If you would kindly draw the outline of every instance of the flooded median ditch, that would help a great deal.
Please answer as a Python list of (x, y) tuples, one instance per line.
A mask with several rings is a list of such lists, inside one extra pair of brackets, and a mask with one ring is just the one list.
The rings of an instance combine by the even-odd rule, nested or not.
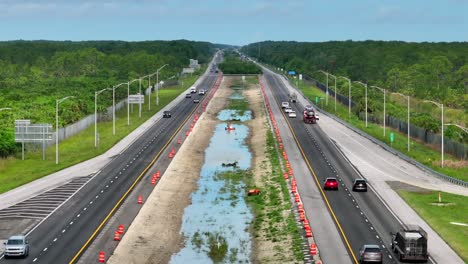
[(192, 194), (192, 204), (185, 209), (182, 223), (181, 232), (185, 239), (185, 247), (171, 258), (170, 263), (219, 263), (250, 263), (251, 253), (251, 236), (249, 229), (253, 216), (245, 201), (246, 191), (246, 185), (243, 179), (247, 175), (251, 165), (252, 156), (246, 143), (249, 133), (249, 128), (240, 122), (251, 119), (251, 111), (244, 111), (241, 116), (238, 110), (226, 109), (218, 113), (218, 119), (226, 122), (217, 125), (208, 147), (205, 151), (205, 162), (202, 166), (198, 183), (198, 190)]
[[(286, 183), (283, 179), (274, 138), (267, 120), (262, 96), (256, 79), (247, 80), (247, 85), (243, 86), (239, 79), (232, 78), (229, 82), (231, 93), (226, 99), (229, 104), (216, 114), (216, 119), (222, 122), (216, 126), (209, 145), (205, 151), (205, 160), (202, 166), (198, 183), (198, 190), (192, 194), (192, 204), (186, 207), (182, 221), (181, 232), (184, 237), (185, 245), (179, 252), (172, 256), (170, 263), (245, 263), (298, 263), (303, 261), (301, 235), (293, 216)], [(257, 188), (262, 191), (259, 196), (247, 196), (247, 190)], [(230, 123), (235, 129), (230, 131), (226, 130)]]
[[(137, 263), (302, 263), (303, 258), (298, 229), (292, 213), (288, 190), (283, 178), (275, 139), (268, 121), (257, 77), (247, 78), (243, 90), (240, 77), (224, 77), (221, 87), (214, 96), (192, 133), (181, 146), (172, 162), (117, 247), (108, 263), (118, 264)], [(257, 187), (262, 193), (257, 196), (247, 196), (246, 191)], [(225, 130), (229, 121), (235, 129), (229, 132)]]

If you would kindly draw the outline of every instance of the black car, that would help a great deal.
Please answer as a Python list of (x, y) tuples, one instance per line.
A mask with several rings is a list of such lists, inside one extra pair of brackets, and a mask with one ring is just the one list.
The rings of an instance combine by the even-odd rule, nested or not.
[(199, 103), (201, 101), (199, 99), (195, 99), (194, 98), (193, 103)]
[(352, 190), (358, 192), (358, 191), (367, 192), (367, 183), (365, 179), (359, 178), (361, 179), (355, 179), (354, 181)]
[(169, 111), (164, 111), (163, 114), (163, 118), (171, 118), (171, 112)]
[(185, 97), (186, 98), (191, 98), (191, 93), (187, 93)]

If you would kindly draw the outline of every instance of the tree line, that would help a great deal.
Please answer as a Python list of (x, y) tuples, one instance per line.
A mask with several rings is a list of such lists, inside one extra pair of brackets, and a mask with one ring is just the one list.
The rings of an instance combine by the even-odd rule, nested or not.
[(266, 63), (289, 70), (314, 76), (318, 76), (317, 71), (322, 70), (356, 80), (387, 88), (393, 92), (399, 92), (416, 97), (440, 102), (447, 106), (460, 109), (468, 109), (468, 42), (436, 43), (412, 43), (397, 41), (335, 41), (315, 43), (306, 42), (266, 41), (250, 44), (243, 47), (241, 51)]
[(262, 72), (261, 68), (252, 62), (248, 61), (244, 58), (240, 58), (239, 55), (232, 50), (226, 50), (223, 62), (219, 64), (219, 68), (221, 69), (224, 74), (261, 74)]
[[(11, 110), (0, 111), (0, 156), (4, 157), (13, 154), (17, 149), (14, 139), (14, 119), (30, 119), (32, 123), (47, 123), (55, 125), (55, 100), (67, 96), (76, 96), (71, 100), (67, 100), (67, 107), (60, 108), (60, 126), (72, 123), (87, 115), (94, 113), (94, 92), (124, 82), (155, 72), (157, 68), (165, 64), (169, 64), (160, 74), (160, 80), (173, 76), (177, 77), (183, 67), (187, 67), (190, 59), (198, 59), (199, 63), (207, 62), (219, 46), (206, 42), (199, 42), (183, 40), (173, 41), (152, 41), (136, 42), (114, 41), (84, 41), (80, 42), (62, 41), (10, 41), (0, 42), (0, 108), (11, 108)], [(103, 93), (98, 99), (98, 110), (105, 110), (112, 102), (111, 93)], [(121, 98), (126, 97), (127, 89), (116, 89), (116, 97)], [(131, 93), (137, 93), (139, 89), (137, 81), (131, 87)], [(148, 87), (148, 80), (144, 79), (142, 89)]]

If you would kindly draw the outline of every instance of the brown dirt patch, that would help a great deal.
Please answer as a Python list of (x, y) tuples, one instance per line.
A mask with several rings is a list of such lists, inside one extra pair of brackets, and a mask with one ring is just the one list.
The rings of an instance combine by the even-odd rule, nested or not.
[(386, 182), (393, 190), (398, 191), (402, 191), (415, 192), (424, 194), (425, 193), (431, 193), (432, 191), (427, 189), (412, 185), (403, 182), (397, 181), (388, 181)]

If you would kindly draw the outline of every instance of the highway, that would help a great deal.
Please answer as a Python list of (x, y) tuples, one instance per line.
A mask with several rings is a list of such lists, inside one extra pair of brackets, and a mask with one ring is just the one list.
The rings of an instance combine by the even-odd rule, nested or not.
[[(359, 249), (364, 244), (377, 244), (383, 247), (384, 263), (398, 263), (391, 251), (386, 249), (391, 240), (390, 232), (394, 232), (402, 227), (399, 221), (373, 191), (372, 187), (365, 193), (351, 192), (352, 182), (355, 178), (360, 178), (358, 171), (354, 169), (318, 125), (310, 124), (304, 124), (302, 120), (302, 111), (304, 107), (299, 102), (291, 106), (298, 114), (298, 118), (285, 118), (306, 161), (309, 165), (309, 169), (312, 175), (296, 175), (300, 196), (307, 196), (312, 191), (309, 176), (321, 190), (326, 177), (336, 177), (340, 182), (339, 191), (321, 191), (322, 197), (329, 206), (329, 211), (335, 220), (335, 224), (350, 255), (352, 263), (359, 263)], [(274, 95), (274, 100), (281, 109), (281, 102), (288, 101), (288, 93), (279, 76), (268, 71), (264, 71), (267, 86), (271, 89)], [(305, 211), (313, 210), (311, 205), (304, 201)], [(320, 248), (320, 239), (318, 243)]]
[[(163, 118), (159, 120), (147, 131), (132, 144), (116, 157), (106, 166), (87, 184), (39, 225), (28, 234), (31, 247), (29, 257), (25, 259), (1, 259), (0, 263), (64, 263), (75, 262), (121, 204), (130, 192), (141, 179), (147, 170), (168, 144), (181, 129), (200, 104), (193, 103), (193, 99), (200, 97), (194, 93), (191, 99), (182, 100), (177, 106), (172, 109), (172, 118)], [(197, 88), (200, 89), (211, 90), (219, 75), (209, 73)]]
[[(172, 109), (173, 115), (171, 119), (160, 119), (146, 132), (105, 167), (69, 200), (47, 218), (28, 235), (31, 245), (30, 256), (26, 259), (1, 259), (0, 263), (75, 263), (122, 203), (129, 193), (141, 180), (147, 170), (155, 161), (180, 130), (199, 105), (191, 101), (199, 95), (195, 95), (190, 99), (183, 100)], [(304, 107), (299, 103), (291, 105), (299, 116), (293, 119), (284, 116), (295, 140), (309, 167), (310, 174), (296, 175), (299, 191), (302, 197), (314, 192), (310, 183), (314, 182), (320, 190), (326, 177), (337, 177), (340, 183), (339, 191), (320, 191), (334, 221), (335, 226), (339, 232), (342, 241), (351, 258), (351, 262), (358, 263), (359, 248), (364, 244), (379, 244), (384, 250), (384, 263), (399, 263), (387, 248), (391, 238), (390, 233), (401, 228), (401, 224), (371, 187), (366, 193), (356, 193), (351, 191), (352, 181), (356, 178), (360, 178), (359, 172), (350, 164), (324, 132), (316, 125), (303, 123), (301, 114)], [(288, 101), (288, 92), (279, 76), (265, 70), (266, 87), (271, 89), (273, 97), (272, 104), (276, 103), (281, 110), (281, 101)], [(209, 73), (198, 87), (209, 91), (219, 76)], [(305, 199), (304, 206), (306, 211), (311, 212), (314, 208)]]

